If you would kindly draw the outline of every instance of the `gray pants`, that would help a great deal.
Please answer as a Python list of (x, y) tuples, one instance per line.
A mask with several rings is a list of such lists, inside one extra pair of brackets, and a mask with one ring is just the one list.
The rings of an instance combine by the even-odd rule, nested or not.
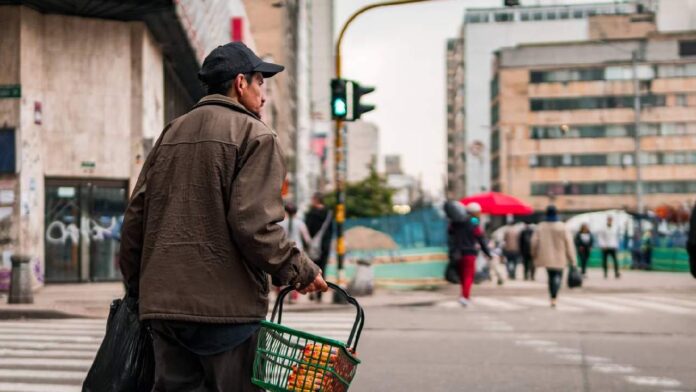
[(167, 334), (166, 330), (157, 328), (157, 324), (153, 323), (152, 327), (153, 343), (155, 358), (155, 385), (153, 391), (159, 392), (170, 391), (192, 392), (196, 391), (235, 392), (256, 392), (262, 390), (251, 383), (252, 369), (258, 336), (258, 332), (232, 350), (219, 354), (207, 356), (200, 356), (179, 345)]

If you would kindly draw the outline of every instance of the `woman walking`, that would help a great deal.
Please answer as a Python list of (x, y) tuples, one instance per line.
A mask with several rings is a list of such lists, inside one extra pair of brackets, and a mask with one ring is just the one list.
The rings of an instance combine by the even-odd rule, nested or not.
[(564, 268), (569, 265), (575, 266), (577, 264), (576, 257), (576, 252), (571, 233), (566, 227), (564, 223), (559, 221), (556, 208), (555, 206), (548, 206), (546, 212), (546, 221), (539, 224), (532, 237), (532, 253), (536, 267), (546, 267), (548, 275), (548, 285), (552, 307), (556, 307), (557, 296), (562, 282), (563, 272)]
[(575, 245), (577, 249), (578, 254), (580, 258), (581, 270), (584, 279), (586, 277), (586, 269), (587, 265), (590, 255), (591, 249), (594, 243), (594, 238), (590, 231), (587, 223), (583, 223), (581, 227), (579, 232), (575, 235)]

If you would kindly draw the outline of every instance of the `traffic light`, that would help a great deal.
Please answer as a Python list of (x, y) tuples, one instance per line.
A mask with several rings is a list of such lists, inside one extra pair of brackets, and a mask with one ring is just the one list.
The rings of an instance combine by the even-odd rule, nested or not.
[(356, 82), (343, 79), (333, 79), (331, 82), (331, 107), (332, 119), (341, 119), (347, 121), (354, 121), (358, 119), (365, 113), (375, 109), (375, 105), (365, 104), (361, 103), (361, 97), (374, 91), (375, 87), (362, 86)]
[(332, 119), (345, 119), (348, 113), (348, 106), (347, 97), (348, 99), (346, 88), (347, 81), (342, 79), (333, 79), (331, 82), (331, 107)]
[(352, 101), (352, 111), (351, 120), (356, 120), (360, 118), (362, 114), (366, 113), (375, 109), (375, 105), (361, 103), (361, 97), (374, 91), (375, 91), (375, 87), (362, 86), (355, 82), (350, 82), (351, 86), (348, 90), (352, 89), (353, 100)]

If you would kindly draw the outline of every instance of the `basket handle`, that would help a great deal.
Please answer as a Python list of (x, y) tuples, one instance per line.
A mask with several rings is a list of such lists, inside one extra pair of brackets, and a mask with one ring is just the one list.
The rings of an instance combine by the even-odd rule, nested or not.
[[(345, 345), (355, 351), (364, 325), (364, 311), (356, 299), (339, 286), (331, 282), (327, 282), (328, 286), (333, 290), (338, 292), (345, 297), (348, 303), (349, 303), (356, 307), (356, 318), (347, 341)], [(280, 291), (276, 299), (271, 316), (270, 321), (281, 325), (282, 316), (283, 303), (286, 296), (296, 289), (292, 286), (288, 286)]]

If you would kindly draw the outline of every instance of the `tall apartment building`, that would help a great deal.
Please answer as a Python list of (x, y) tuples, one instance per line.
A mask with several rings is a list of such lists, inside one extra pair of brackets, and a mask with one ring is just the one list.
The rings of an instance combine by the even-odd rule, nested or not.
[[(654, 14), (604, 17), (593, 20), (593, 40), (558, 44), (525, 45), (501, 50), (498, 55), (490, 111), (493, 124), (492, 151), (492, 188), (530, 201), (536, 210), (542, 210), (551, 200), (562, 210), (576, 212), (614, 208), (637, 209), (635, 152), (636, 144), (632, 52), (637, 53), (636, 73), (640, 88), (641, 111), (638, 132), (645, 206), (649, 207), (690, 201), (696, 190), (696, 49), (696, 33), (659, 33), (651, 22)], [(608, 38), (617, 33), (622, 39)]]
[[(692, 23), (689, 19), (675, 17), (694, 0), (643, 0), (589, 4), (558, 5), (558, 1), (545, 0), (546, 5), (505, 8), (466, 9), (458, 40), (448, 42), (448, 64), (457, 67), (457, 71), (448, 69), (448, 86), (448, 90), (453, 89), (453, 95), (448, 91), (448, 150), (447, 169), (448, 189), (454, 192), (453, 198), (475, 193), (490, 189), (491, 168), (490, 164), (491, 124), (489, 105), (491, 97), (492, 63), (495, 51), (500, 49), (526, 43), (563, 42), (589, 39), (589, 18), (595, 15), (622, 15), (635, 13), (639, 8), (652, 11), (659, 10), (658, 16), (667, 25), (677, 23), (684, 27)], [(451, 56), (461, 56), (457, 60)]]
[(348, 153), (346, 158), (347, 166), (346, 180), (349, 182), (356, 182), (365, 179), (369, 174), (369, 168), (371, 164), (377, 165), (377, 160), (379, 156), (379, 129), (375, 124), (361, 120), (350, 122), (346, 124), (347, 130), (345, 136), (345, 142)]

